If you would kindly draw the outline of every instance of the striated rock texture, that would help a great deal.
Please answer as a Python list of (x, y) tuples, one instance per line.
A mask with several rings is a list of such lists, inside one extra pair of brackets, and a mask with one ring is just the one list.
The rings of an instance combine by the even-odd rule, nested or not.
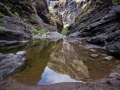
[(120, 58), (119, 53), (120, 55), (120, 40), (119, 36), (120, 28), (120, 3), (119, 3), (115, 5), (112, 4), (111, 0), (103, 0), (101, 3), (101, 5), (99, 4), (101, 6), (97, 6), (95, 1), (91, 2), (92, 5), (93, 3), (94, 8), (92, 8), (88, 6), (89, 10), (81, 14), (76, 18), (76, 22), (69, 27), (68, 35), (69, 37), (73, 36), (82, 38), (86, 38), (86, 42), (87, 41), (90, 43), (100, 45), (106, 46), (106, 48), (107, 52), (119, 58)]
[(22, 65), (23, 66), (25, 62), (24, 63), (25, 59), (25, 57), (24, 59), (21, 55), (7, 54), (4, 55), (0, 53), (0, 80), (1, 80), (6, 77), (10, 75), (15, 73), (16, 72), (20, 71), (22, 69)]
[[(46, 0), (14, 0), (1, 0), (0, 3), (0, 46), (3, 45), (1, 46), (8, 44), (14, 44), (23, 41), (27, 41), (31, 39), (32, 39), (32, 32), (30, 32), (36, 29), (39, 30), (52, 31), (57, 31), (62, 29), (62, 23), (57, 16), (56, 14), (56, 20), (52, 20), (51, 17), (53, 16), (49, 12)], [(10, 42), (7, 42), (8, 41)]]
[(87, 0), (47, 0), (50, 1), (50, 7), (51, 7), (58, 10), (58, 11), (62, 17), (62, 22), (63, 20), (64, 27), (66, 27), (70, 25), (74, 22), (75, 18), (79, 13), (79, 11), (80, 13), (82, 8), (87, 2)]
[(29, 27), (24, 23), (15, 18), (7, 16), (3, 16), (2, 21), (2, 23), (0, 23), (0, 28), (1, 26), (0, 31), (0, 46), (8, 45), (13, 44), (14, 44), (18, 43), (22, 41), (27, 41), (31, 39), (32, 39), (31, 28)]

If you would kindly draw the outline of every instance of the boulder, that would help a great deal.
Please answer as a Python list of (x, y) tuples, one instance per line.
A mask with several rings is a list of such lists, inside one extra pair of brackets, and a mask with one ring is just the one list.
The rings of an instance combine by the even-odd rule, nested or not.
[(108, 56), (104, 58), (104, 59), (108, 61), (112, 60), (113, 56)]
[(8, 76), (20, 71), (22, 68), (25, 62), (25, 58), (20, 55), (10, 54), (6, 54), (4, 55), (0, 53), (0, 80), (1, 80)]
[(92, 54), (91, 57), (94, 58), (98, 57), (98, 55), (96, 54)]

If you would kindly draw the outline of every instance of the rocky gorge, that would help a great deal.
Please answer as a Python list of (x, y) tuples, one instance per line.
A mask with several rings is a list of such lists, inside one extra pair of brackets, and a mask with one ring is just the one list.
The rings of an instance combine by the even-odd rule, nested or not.
[[(119, 89), (120, 83), (120, 67), (119, 62), (120, 56), (120, 40), (119, 36), (120, 32), (120, 4), (119, 0), (28, 0), (15, 0), (17, 1), (9, 0), (0, 0), (0, 90), (10, 90), (14, 87), (15, 90), (31, 90), (35, 89), (46, 90), (112, 90)], [(51, 78), (44, 72), (50, 72), (50, 69), (58, 74), (67, 75), (72, 79), (61, 83), (60, 82), (54, 83), (49, 83), (53, 85), (45, 85), (36, 85), (39, 80), (40, 84), (39, 78), (43, 80), (42, 78)], [(66, 36), (61, 34), (64, 28), (68, 28)], [(43, 77), (47, 75), (49, 77)]]

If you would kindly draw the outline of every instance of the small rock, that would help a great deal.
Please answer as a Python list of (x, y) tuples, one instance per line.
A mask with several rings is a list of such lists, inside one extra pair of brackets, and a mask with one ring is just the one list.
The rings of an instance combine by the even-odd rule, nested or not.
[(89, 79), (91, 77), (88, 75), (84, 77), (86, 78), (84, 79)]
[(112, 60), (113, 56), (108, 56), (104, 58), (104, 59), (108, 61)]
[(26, 51), (20, 51), (15, 54), (18, 55), (24, 56), (26, 53)]
[(103, 56), (107, 56), (107, 54), (100, 54)]
[(92, 54), (91, 57), (94, 58), (98, 57), (98, 55), (96, 54)]
[(90, 49), (91, 52), (96, 52), (96, 50), (94, 49)]
[(115, 78), (117, 74), (116, 72), (112, 73), (107, 77), (111, 78)]
[(101, 48), (102, 50), (106, 51), (106, 47), (105, 46)]

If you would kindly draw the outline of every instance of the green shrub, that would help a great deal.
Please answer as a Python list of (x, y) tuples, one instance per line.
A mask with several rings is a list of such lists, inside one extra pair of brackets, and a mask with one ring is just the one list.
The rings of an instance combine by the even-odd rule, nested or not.
[(42, 29), (37, 33), (41, 34), (45, 34), (45, 30), (43, 29)]
[(81, 12), (82, 13), (83, 13), (89, 10), (89, 9), (90, 8), (86, 7), (82, 9)]
[(120, 0), (112, 0), (112, 3), (115, 4), (119, 2)]
[(33, 28), (32, 33), (37, 34), (38, 34), (38, 30), (36, 29), (34, 29)]
[(1, 11), (0, 13), (0, 17), (3, 17), (4, 15)]
[(66, 35), (68, 30), (68, 27), (65, 28), (64, 27), (61, 33), (64, 35)]
[(45, 30), (43, 29), (39, 30), (35, 29), (31, 31), (35, 34), (45, 34)]
[(51, 9), (50, 7), (49, 12), (51, 13), (53, 13), (58, 12), (54, 9)]
[(5, 27), (4, 26), (0, 26), (1, 31), (2, 30), (5, 30)]
[(110, 50), (110, 53), (114, 53), (114, 50)]
[(19, 14), (16, 12), (14, 12), (14, 15), (18, 17), (19, 17)]
[(2, 22), (2, 18), (0, 18), (0, 22)]
[(11, 10), (10, 6), (8, 5), (3, 5), (9, 10)]
[(51, 20), (55, 21), (56, 19), (53, 17), (51, 17)]

